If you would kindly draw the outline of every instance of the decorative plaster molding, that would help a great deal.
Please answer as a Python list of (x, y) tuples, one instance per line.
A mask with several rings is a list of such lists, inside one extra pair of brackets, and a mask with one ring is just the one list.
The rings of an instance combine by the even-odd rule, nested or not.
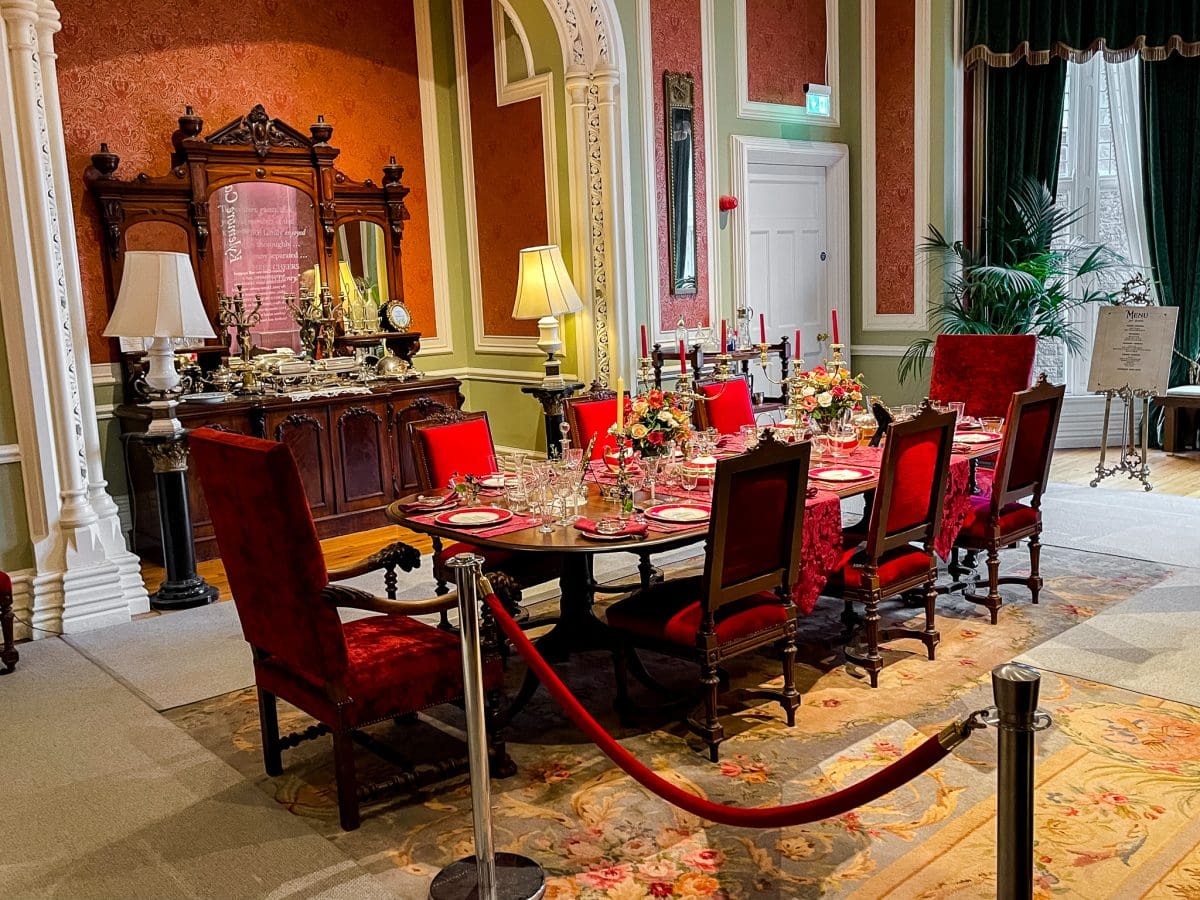
[[(530, 384), (541, 384), (544, 377), (544, 372), (530, 372), (482, 367), (463, 366), (423, 372), (428, 377), (454, 377), (462, 380), (525, 385)], [(578, 376), (573, 373), (563, 373), (563, 378), (568, 382), (578, 380)]]
[(449, 260), (445, 216), (445, 203), (437, 112), (437, 91), (429, 7), (426, 0), (413, 0), (421, 117), (431, 252), (436, 338), (422, 338), (422, 356), (432, 356), (452, 353), (454, 349), (452, 312), (449, 283)]
[(854, 344), (850, 348), (852, 354), (858, 356), (896, 358), (902, 357), (907, 349), (906, 345), (855, 344)]
[[(826, 283), (827, 298), (831, 308), (836, 309), (843, 325), (848, 331), (852, 320), (850, 302), (850, 203), (849, 148), (844, 144), (731, 135), (731, 190), (735, 196), (746, 198), (749, 186), (749, 166), (756, 161), (774, 161), (794, 165), (821, 167), (826, 169), (826, 236), (827, 240)], [(733, 292), (735, 308), (746, 305), (746, 274), (749, 255), (748, 219), (743, 205), (732, 213), (732, 244)], [(854, 351), (851, 347), (847, 357), (848, 363)]]
[[(840, 53), (838, 0), (826, 0), (826, 77), (831, 81), (831, 113), (829, 117), (810, 115), (805, 106), (752, 101), (749, 97), (749, 73), (746, 0), (737, 0), (734, 4), (735, 32), (736, 78), (738, 94), (738, 117), (744, 119), (832, 128), (840, 127)], [(873, 2), (870, 9), (873, 15), (874, 7)]]
[(930, 117), (930, 0), (915, 0), (914, 61), (914, 149), (913, 194), (914, 254), (913, 313), (886, 314), (877, 312), (877, 210), (876, 75), (875, 6), (872, 0), (861, 0), (862, 104), (862, 267), (862, 330), (867, 331), (928, 331), (929, 262), (924, 257), (916, 254), (916, 245), (927, 231), (929, 219), (930, 153), (929, 125)]
[(21, 450), (19, 444), (6, 444), (0, 446), (0, 465), (15, 463), (21, 462)]
[(115, 362), (107, 363), (92, 363), (91, 368), (92, 383), (95, 388), (108, 387), (120, 384), (120, 364)]

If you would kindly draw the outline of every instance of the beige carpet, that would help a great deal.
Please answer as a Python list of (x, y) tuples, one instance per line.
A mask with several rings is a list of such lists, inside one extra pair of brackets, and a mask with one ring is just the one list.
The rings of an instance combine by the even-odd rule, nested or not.
[(140, 701), (114, 679), (59, 639), (47, 639), (22, 646), (20, 667), (0, 682), (4, 726), (0, 749), (0, 776), (3, 782), (3, 813), (0, 817), (0, 897), (124, 898), (391, 897), (373, 877), (300, 819), (284, 813), (235, 770)]

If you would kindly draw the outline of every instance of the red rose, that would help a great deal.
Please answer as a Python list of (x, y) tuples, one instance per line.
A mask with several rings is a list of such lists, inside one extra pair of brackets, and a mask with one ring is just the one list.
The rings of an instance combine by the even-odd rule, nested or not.
[(656, 446), (662, 445), (664, 438), (662, 432), (656, 430), (649, 433), (647, 439), (650, 444)]

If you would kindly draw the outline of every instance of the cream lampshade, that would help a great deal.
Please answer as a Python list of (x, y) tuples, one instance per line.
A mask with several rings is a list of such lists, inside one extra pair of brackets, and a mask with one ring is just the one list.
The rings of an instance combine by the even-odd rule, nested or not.
[[(151, 405), (157, 409), (150, 431), (178, 430), (178, 423), (172, 416), (173, 403), (168, 396), (178, 388), (180, 378), (175, 368), (173, 338), (213, 338), (215, 334), (205, 311), (189, 256), (183, 253), (159, 251), (127, 251), (124, 256), (124, 269), (115, 308), (103, 335), (110, 337), (152, 338), (148, 351), (149, 369), (145, 377), (146, 384), (160, 395)], [(165, 410), (165, 417), (157, 415)]]
[(513, 318), (523, 320), (538, 319), (539, 334), (538, 347), (547, 354), (543, 387), (563, 387), (558, 354), (562, 349), (557, 316), (581, 311), (583, 303), (574, 287), (557, 244), (523, 249), (520, 251), (518, 281)]

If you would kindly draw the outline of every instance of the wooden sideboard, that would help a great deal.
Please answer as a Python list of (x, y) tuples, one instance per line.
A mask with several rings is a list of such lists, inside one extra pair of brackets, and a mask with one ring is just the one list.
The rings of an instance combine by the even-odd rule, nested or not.
[[(322, 538), (386, 525), (385, 508), (390, 502), (418, 488), (407, 424), (427, 417), (440, 404), (459, 409), (463, 400), (457, 378), (431, 378), (373, 388), (371, 393), (298, 401), (277, 397), (240, 398), (218, 404), (180, 403), (176, 414), (186, 429), (209, 427), (285, 442), (296, 458), (317, 530)], [(134, 552), (146, 560), (161, 563), (162, 552), (155, 483), (150, 459), (137, 437), (149, 424), (149, 409), (144, 405), (121, 405), (114, 412), (120, 423), (132, 505)], [(203, 491), (196, 478), (189, 478), (189, 501), (197, 560), (211, 559), (219, 555)]]

